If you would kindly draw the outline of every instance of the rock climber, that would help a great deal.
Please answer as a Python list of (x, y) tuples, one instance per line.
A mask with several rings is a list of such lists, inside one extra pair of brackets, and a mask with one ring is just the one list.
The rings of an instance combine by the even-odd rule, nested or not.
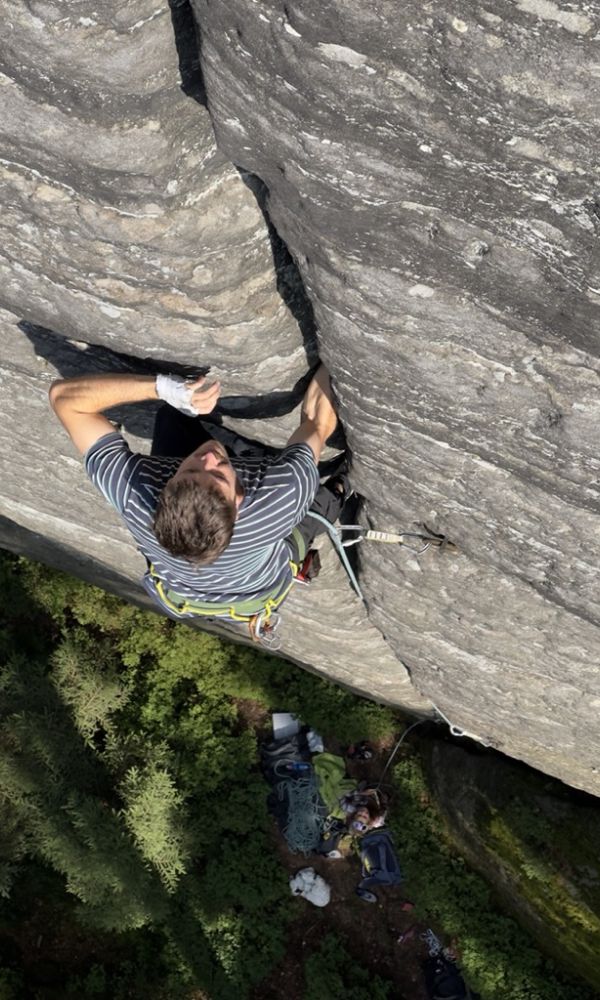
[[(177, 619), (200, 615), (245, 620), (276, 609), (286, 596), (315, 534), (315, 520), (304, 517), (311, 506), (331, 522), (337, 517), (349, 490), (347, 476), (342, 473), (321, 487), (317, 465), (326, 441), (336, 428), (337, 418), (329, 374), (321, 364), (309, 385), (302, 404), (300, 424), (281, 451), (249, 458), (230, 455), (223, 444), (211, 437), (199, 417), (211, 414), (218, 402), (222, 386), (203, 377), (188, 381), (180, 376), (120, 374), (92, 375), (55, 381), (50, 388), (50, 404), (83, 457), (87, 474), (124, 521), (149, 565), (143, 583), (151, 598), (170, 616)], [(166, 403), (157, 412), (151, 455), (133, 452), (103, 411), (115, 406), (158, 399)]]
[(362, 788), (347, 794), (340, 799), (340, 807), (346, 815), (346, 822), (349, 829), (353, 834), (363, 834), (369, 830), (378, 828), (385, 825), (387, 802), (386, 796), (374, 788)]

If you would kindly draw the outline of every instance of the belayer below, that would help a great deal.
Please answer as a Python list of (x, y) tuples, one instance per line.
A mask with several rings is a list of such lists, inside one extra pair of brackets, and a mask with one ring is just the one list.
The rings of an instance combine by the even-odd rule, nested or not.
[[(329, 375), (321, 365), (304, 394), (300, 425), (280, 452), (252, 457), (229, 455), (223, 444), (211, 437), (198, 416), (210, 414), (219, 400), (220, 384), (168, 375), (149, 376), (126, 374), (93, 375), (55, 381), (50, 388), (51, 405), (83, 457), (88, 475), (125, 522), (148, 566), (143, 583), (151, 598), (173, 619), (201, 616), (250, 622), (267, 621), (289, 592), (320, 524), (306, 514), (311, 508), (332, 523), (339, 514), (348, 493), (347, 476), (339, 475), (320, 487), (317, 463), (337, 421)], [(134, 453), (103, 412), (113, 406), (160, 399), (166, 403), (157, 414), (151, 455)]]

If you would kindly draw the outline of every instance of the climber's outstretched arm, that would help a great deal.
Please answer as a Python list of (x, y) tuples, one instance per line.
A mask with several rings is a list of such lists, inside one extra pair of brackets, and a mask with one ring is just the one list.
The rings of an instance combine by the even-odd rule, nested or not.
[(321, 365), (309, 385), (302, 404), (301, 421), (299, 428), (290, 437), (288, 444), (307, 443), (313, 452), (315, 460), (318, 463), (326, 441), (334, 431), (337, 424), (337, 416), (329, 374), (325, 366)]
[(112, 423), (104, 416), (102, 411), (116, 405), (153, 399), (157, 399), (154, 376), (108, 374), (83, 376), (77, 378), (55, 381), (50, 388), (49, 396), (52, 407), (70, 436), (76, 448), (83, 454), (101, 437), (109, 433), (115, 429)]
[[(219, 382), (204, 387), (205, 378), (200, 378), (185, 384), (185, 390), (180, 389), (184, 380), (168, 376), (158, 376), (164, 381), (158, 384), (155, 375), (117, 374), (83, 376), (76, 378), (56, 381), (51, 385), (49, 395), (51, 405), (79, 451), (83, 454), (101, 437), (114, 430), (113, 424), (103, 415), (103, 411), (114, 406), (163, 398), (177, 407), (177, 389), (187, 398), (189, 408), (185, 412), (210, 413), (218, 401), (220, 390)], [(157, 393), (157, 384), (161, 385), (168, 391)], [(172, 395), (168, 398), (169, 390)]]

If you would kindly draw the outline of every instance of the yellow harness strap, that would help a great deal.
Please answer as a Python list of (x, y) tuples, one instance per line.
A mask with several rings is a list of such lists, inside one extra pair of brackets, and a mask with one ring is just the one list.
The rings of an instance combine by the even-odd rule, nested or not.
[(248, 622), (252, 621), (257, 614), (264, 613), (264, 620), (268, 621), (273, 611), (280, 605), (290, 592), (299, 569), (296, 563), (290, 561), (290, 566), (292, 570), (293, 578), (284, 590), (274, 598), (270, 597), (266, 598), (263, 608), (251, 613), (238, 613), (236, 607), (243, 606), (243, 602), (239, 605), (222, 605), (216, 604), (211, 608), (201, 608), (194, 606), (194, 602), (186, 601), (179, 605), (175, 604), (169, 597), (161, 580), (155, 573), (153, 565), (150, 565), (150, 573), (158, 594), (165, 605), (173, 612), (179, 615), (192, 614), (200, 616), (206, 616), (227, 617), (235, 621)]

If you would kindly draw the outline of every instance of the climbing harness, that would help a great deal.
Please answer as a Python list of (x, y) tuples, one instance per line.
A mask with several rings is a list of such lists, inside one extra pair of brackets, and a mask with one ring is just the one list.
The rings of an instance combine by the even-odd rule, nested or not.
[[(310, 578), (310, 569), (305, 577), (303, 572), (306, 547), (304, 539), (296, 526), (292, 533), (299, 554), (298, 562), (290, 561), (293, 578), (281, 591), (279, 586), (267, 594), (247, 601), (230, 603), (206, 602), (186, 599), (165, 587), (150, 563), (148, 574), (163, 605), (177, 617), (200, 616), (246, 623), (250, 638), (273, 652), (281, 649), (282, 639), (278, 633), (283, 619), (276, 611), (288, 595), (295, 583), (306, 583)], [(354, 590), (368, 611), (369, 607), (345, 550), (363, 541), (372, 541), (404, 545), (417, 555), (424, 553), (432, 545), (441, 551), (458, 552), (457, 547), (442, 534), (437, 534), (423, 524), (419, 531), (389, 532), (368, 529), (361, 525), (351, 525), (341, 524), (337, 527), (320, 514), (308, 510), (307, 515), (323, 525), (338, 554)], [(409, 540), (419, 540), (423, 545), (417, 550)], [(343, 534), (350, 531), (355, 536), (344, 541)]]
[[(291, 560), (289, 564), (293, 575), (292, 580), (281, 589), (279, 585), (267, 594), (250, 600), (234, 603), (223, 603), (188, 600), (168, 589), (157, 575), (151, 563), (149, 567), (148, 574), (162, 603), (170, 611), (180, 617), (199, 616), (217, 619), (221, 618), (247, 624), (250, 638), (274, 652), (281, 648), (281, 638), (277, 633), (282, 618), (276, 611), (292, 589), (299, 566)], [(299, 550), (303, 556), (304, 543), (301, 538), (302, 545)]]

